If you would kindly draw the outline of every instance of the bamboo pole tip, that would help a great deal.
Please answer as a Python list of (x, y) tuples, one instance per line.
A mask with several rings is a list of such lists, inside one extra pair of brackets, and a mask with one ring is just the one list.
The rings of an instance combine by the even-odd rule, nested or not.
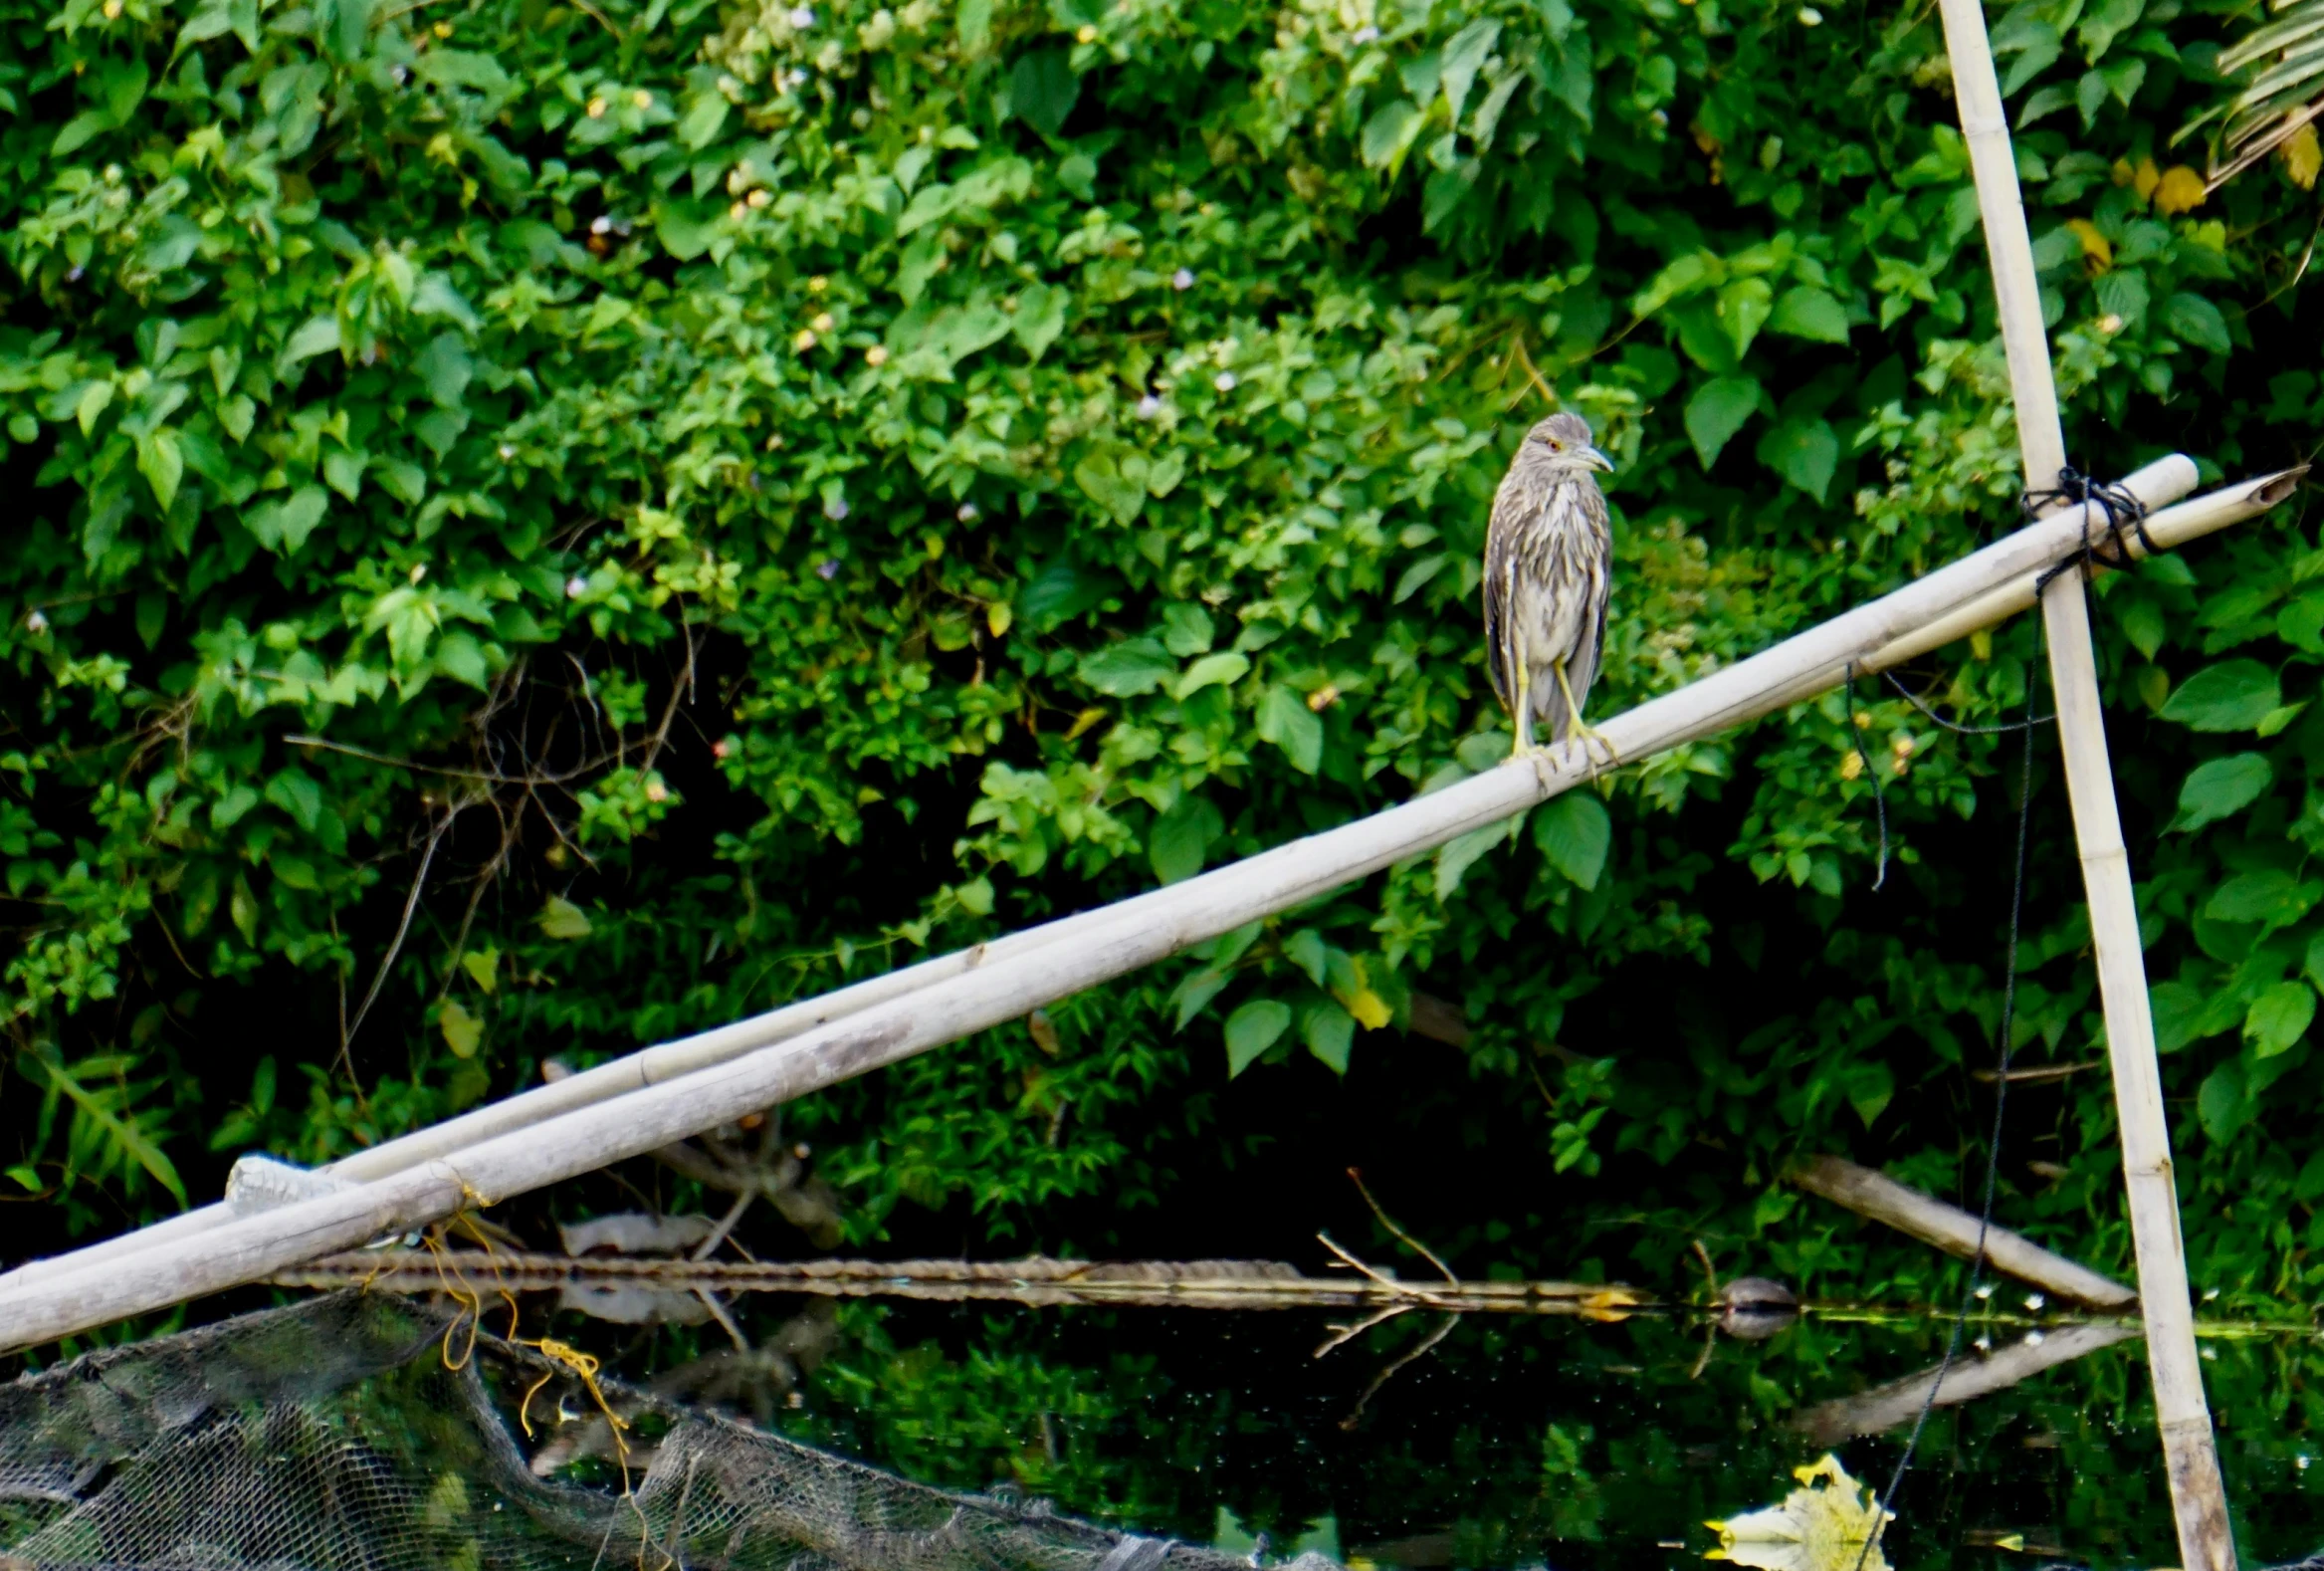
[(2250, 501), (2261, 506), (2271, 508), (2288, 498), (2306, 479), (2310, 466), (2303, 464), (2262, 478), (2253, 483), (2247, 495)]

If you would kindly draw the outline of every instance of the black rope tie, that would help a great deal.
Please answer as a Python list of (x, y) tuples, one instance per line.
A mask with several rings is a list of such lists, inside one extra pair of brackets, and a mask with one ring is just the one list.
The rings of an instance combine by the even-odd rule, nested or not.
[[(2020, 511), (2027, 523), (2038, 522), (2044, 508), (2053, 505), (2083, 506), (2083, 544), (2079, 552), (2037, 577), (2037, 592), (2070, 566), (2095, 564), (2123, 570), (2134, 562), (2123, 535), (2126, 527), (2134, 534), (2144, 555), (2155, 556), (2160, 550), (2146, 531), (2147, 508), (2136, 495), (2120, 484), (2100, 482), (2065, 465), (2059, 469), (2057, 487), (2040, 490), (2027, 489), (2019, 498)], [(2105, 516), (2104, 551), (2091, 535), (2088, 507), (2093, 505)]]

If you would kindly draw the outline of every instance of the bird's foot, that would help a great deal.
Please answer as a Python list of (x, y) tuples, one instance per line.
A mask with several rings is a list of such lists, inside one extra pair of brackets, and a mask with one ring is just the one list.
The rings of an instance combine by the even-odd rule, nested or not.
[(1619, 769), (1624, 762), (1614, 744), (1601, 732), (1577, 718), (1569, 722), (1565, 740), (1581, 747), (1585, 761), (1589, 764), (1592, 778), (1603, 772)]
[(1522, 727), (1516, 728), (1510, 756), (1512, 760), (1527, 758), (1541, 750), (1528, 734), (1528, 728)]

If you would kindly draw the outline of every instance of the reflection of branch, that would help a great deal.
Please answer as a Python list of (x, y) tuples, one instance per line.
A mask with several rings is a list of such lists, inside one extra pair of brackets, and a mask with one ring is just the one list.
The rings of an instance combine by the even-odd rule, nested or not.
[(1357, 1426), (1370, 1400), (1399, 1371), (1429, 1352), (1447, 1336), (1460, 1317), (1457, 1313), (1447, 1314), (1435, 1331), (1413, 1348), (1381, 1369), (1361, 1395), (1355, 1408), (1338, 1426), (1344, 1431), (1353, 1431)]
[[(1410, 998), (1408, 1028), (1412, 1033), (1456, 1047), (1465, 1047), (1473, 1037), (1473, 1028), (1458, 1006), (1430, 995), (1415, 993)], [(1590, 1061), (1586, 1056), (1555, 1042), (1530, 1044), (1537, 1054), (1546, 1054), (1569, 1068)]]
[(1410, 1311), (1415, 1306), (1408, 1302), (1397, 1302), (1379, 1310), (1360, 1321), (1345, 1325), (1329, 1327), (1335, 1333), (1316, 1350), (1312, 1357), (1319, 1360), (1370, 1329)]
[[(2029, 1332), (2026, 1339), (1976, 1362), (1955, 1360), (1949, 1369), (1944, 1364), (1852, 1397), (1821, 1404), (1798, 1415), (1791, 1424), (1817, 1446), (1834, 1446), (1849, 1438), (1872, 1435), (1914, 1421), (1925, 1404), (1949, 1408), (2016, 1385), (2032, 1375), (2142, 1334), (2136, 1325), (2082, 1324), (2047, 1333)], [(1933, 1399), (1929, 1390), (1941, 1379)]]

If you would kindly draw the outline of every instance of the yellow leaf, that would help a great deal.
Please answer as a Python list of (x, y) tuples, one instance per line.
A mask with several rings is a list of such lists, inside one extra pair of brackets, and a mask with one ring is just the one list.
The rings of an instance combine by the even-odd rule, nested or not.
[(2289, 178), (2302, 189), (2315, 189), (2320, 171), (2324, 171), (2324, 145), (2320, 145), (2316, 122), (2310, 121), (2278, 147), (2277, 154), (2283, 161)]
[(439, 1015), (439, 1028), (449, 1048), (455, 1056), (464, 1060), (475, 1057), (481, 1043), (483, 1020), (467, 1011), (458, 1000), (446, 999)]
[(1391, 1011), (1378, 995), (1367, 987), (1357, 992), (1345, 1002), (1350, 1012), (1366, 1029), (1376, 1029), (1388, 1024), (1392, 1016)]
[(2175, 215), (2202, 206), (2208, 195), (2203, 178), (2194, 168), (2178, 164), (2163, 174), (2154, 193), (2156, 209), (2166, 215)]
[(487, 996), (491, 996), (497, 992), (497, 967), (501, 953), (496, 949), (487, 949), (463, 954), (461, 966)]
[(552, 896), (545, 903), (537, 919), (542, 933), (550, 939), (568, 941), (587, 937), (591, 930), (589, 918), (577, 905), (561, 897)]
[(2141, 160), (2134, 173), (2132, 183), (2138, 195), (2143, 199), (2150, 198), (2164, 177), (2153, 159), (2149, 157)]
[(1006, 602), (993, 602), (986, 606), (986, 620), (991, 635), (996, 638), (1005, 635), (1012, 623), (1013, 617), (1012, 607)]
[(1103, 708), (1093, 707), (1080, 712), (1066, 736), (1067, 741), (1075, 740), (1105, 718), (1106, 712)]
[(1036, 1046), (1047, 1055), (1055, 1056), (1061, 1051), (1061, 1042), (1056, 1026), (1043, 1010), (1036, 1009), (1026, 1018), (1027, 1028)]
[(2076, 218), (2068, 221), (2066, 227), (2075, 234), (2081, 245), (2085, 258), (2092, 263), (2095, 271), (2104, 271), (2112, 266), (2111, 244), (2090, 220)]

